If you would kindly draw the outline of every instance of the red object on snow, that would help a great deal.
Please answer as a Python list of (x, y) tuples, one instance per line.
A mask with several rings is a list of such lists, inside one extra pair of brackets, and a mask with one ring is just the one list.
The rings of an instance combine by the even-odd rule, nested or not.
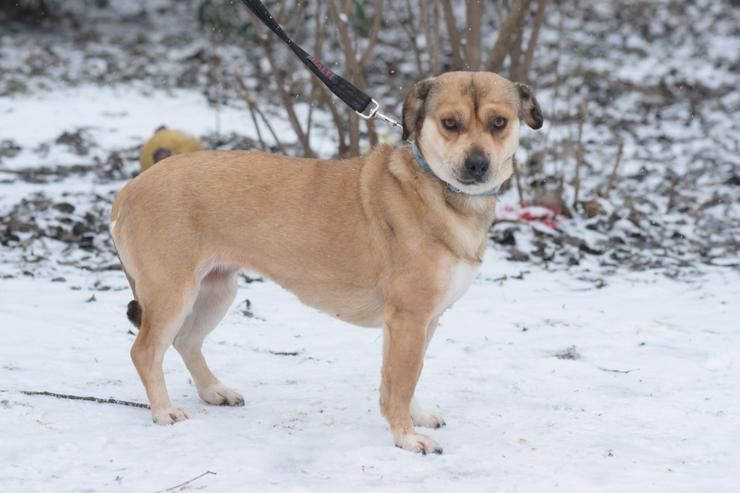
[(516, 221), (536, 222), (552, 229), (557, 229), (557, 214), (551, 209), (547, 207), (537, 206), (531, 206), (525, 205), (519, 208), (506, 205), (501, 211), (497, 212), (497, 219)]

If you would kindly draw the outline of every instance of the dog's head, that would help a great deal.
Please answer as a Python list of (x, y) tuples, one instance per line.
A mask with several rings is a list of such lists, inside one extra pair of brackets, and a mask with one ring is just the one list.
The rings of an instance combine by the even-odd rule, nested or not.
[(404, 139), (415, 139), (432, 171), (441, 179), (467, 193), (481, 193), (503, 183), (513, 172), (512, 157), (519, 144), (519, 124), (521, 119), (533, 129), (540, 129), (543, 123), (543, 116), (540, 107), (528, 86), (510, 81), (494, 73), (482, 72), (452, 72), (418, 82), (407, 95), (403, 109), (403, 127)]

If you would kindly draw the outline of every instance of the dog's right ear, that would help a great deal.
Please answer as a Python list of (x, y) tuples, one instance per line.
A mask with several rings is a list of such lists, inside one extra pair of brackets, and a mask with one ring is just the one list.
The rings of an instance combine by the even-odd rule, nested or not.
[(412, 135), (416, 136), (420, 132), (425, 115), (425, 101), (433, 85), (435, 77), (431, 77), (423, 80), (415, 84), (406, 97), (403, 107), (402, 115), (403, 139), (408, 140)]
[(529, 126), (534, 129), (540, 129), (543, 125), (544, 117), (541, 108), (532, 91), (527, 85), (518, 82), (514, 84), (518, 92), (520, 101), (519, 110), (520, 118)]

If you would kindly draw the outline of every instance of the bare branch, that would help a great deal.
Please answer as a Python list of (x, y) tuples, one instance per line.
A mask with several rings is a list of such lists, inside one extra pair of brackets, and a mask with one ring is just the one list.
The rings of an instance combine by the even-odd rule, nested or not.
[(315, 157), (315, 154), (311, 148), (307, 136), (304, 132), (296, 114), (293, 101), (285, 86), (285, 82), (283, 76), (279, 72), (279, 68), (277, 63), (274, 58), (271, 48), (266, 48), (266, 54), (276, 80), (279, 95), (288, 116), (289, 121), (299, 141), (303, 148), (305, 157)]
[(632, 372), (638, 371), (641, 369), (637, 368), (627, 370), (615, 369), (606, 368), (602, 367), (598, 367), (599, 370), (612, 373), (628, 374)]
[(114, 404), (147, 409), (151, 407), (147, 404), (110, 398), (103, 398), (88, 396), (81, 396), (66, 394), (55, 393), (46, 391), (29, 391), (21, 390), (20, 393), (25, 395), (34, 396), (47, 396), (61, 399), (80, 400), (106, 404)]
[(510, 43), (510, 48), (509, 52), (510, 62), (509, 71), (511, 80), (518, 81), (519, 80), (519, 74), (522, 50), (522, 46), (524, 26), (524, 17), (521, 22), (515, 26)]
[[(320, 59), (326, 30), (322, 22), (322, 2), (316, 2), (315, 20), (315, 24), (314, 28), (315, 36), (313, 53), (316, 58)], [(325, 90), (319, 79), (314, 76), (310, 77), (312, 87), (309, 99), (309, 109), (306, 124), (306, 133), (310, 139), (313, 121), (314, 108), (316, 104), (319, 92)]]
[(534, 21), (523, 63), (520, 69), (519, 80), (525, 82), (528, 80), (528, 75), (533, 61), (535, 49), (541, 27), (544, 22), (547, 0), (539, 0), (538, 5), (538, 9)]
[[(315, 157), (315, 154), (311, 148), (307, 134), (304, 132), (300, 122), (296, 114), (293, 100), (286, 87), (282, 71), (275, 59), (272, 49), (273, 44), (268, 36), (263, 37), (259, 37), (260, 43), (271, 67), (273, 77), (277, 85), (279, 97), (288, 116), (289, 121), (306, 157)], [(254, 26), (258, 26), (261, 22), (250, 12), (251, 21)], [(256, 28), (259, 33), (259, 27)]]
[(439, 0), (434, 0), (433, 19), (433, 44), (430, 48), (430, 55), (432, 74), (436, 75), (440, 73), (439, 55), (441, 48), (441, 37), (440, 14), (440, 9)]
[(624, 144), (624, 139), (620, 139), (617, 150), (616, 158), (613, 167), (611, 174), (610, 174), (604, 196), (608, 198), (611, 191), (615, 183), (617, 175), (618, 169), (622, 156)]
[(237, 68), (235, 76), (238, 91), (252, 113), (252, 117), (256, 127), (260, 141), (264, 149), (266, 147), (261, 135), (257, 121), (254, 115), (255, 113), (259, 115), (267, 128), (281, 153), (288, 154), (270, 123), (268, 118), (264, 114), (256, 103), (251, 97), (247, 87), (242, 78), (240, 70)]
[(216, 473), (209, 470), (191, 479), (179, 484), (156, 493), (172, 491), (179, 489), (192, 483), (199, 479), (208, 475), (216, 475)]
[(520, 173), (516, 157), (512, 155), (512, 164), (515, 178), (515, 182), (517, 190), (519, 201), (520, 206), (523, 206), (524, 202), (523, 193), (521, 182)]
[[(423, 65), (421, 57), (421, 52), (417, 38), (417, 28), (411, 24), (411, 20), (414, 18), (410, 0), (406, 0), (407, 14), (406, 20), (391, 2), (391, 8), (394, 12), (399, 25), (406, 35), (410, 43), (414, 53), (414, 56), (417, 67), (417, 71), (420, 73), (424, 73)], [(423, 3), (425, 0), (421, 0)]]
[[(426, 43), (426, 51), (430, 58), (430, 63), (432, 66), (432, 72), (435, 73), (432, 60), (433, 55), (432, 44), (433, 41), (432, 36), (432, 31), (430, 18), (428, 0), (419, 0), (420, 22), (420, 29), (424, 36)], [(409, 7), (409, 11), (411, 12), (410, 0), (406, 0)], [(419, 72), (422, 73), (421, 69)]]
[(456, 24), (456, 20), (450, 0), (441, 0), (444, 11), (448, 34), (451, 43), (453, 63), (454, 68), (460, 70), (464, 68), (464, 62), (461, 55), (462, 51), (460, 38)]
[(482, 13), (482, 0), (467, 0), (466, 4), (466, 21), (467, 25), (466, 46), (466, 70), (476, 71), (480, 70), (481, 64), (481, 35)]
[(524, 15), (531, 0), (514, 0), (508, 15), (501, 27), (499, 34), (492, 50), (491, 55), (486, 66), (488, 71), (495, 72), (499, 72), (506, 56), (509, 51), (512, 35), (517, 27), (522, 23)]
[(295, 6), (292, 13), (291, 12), (292, 19), (290, 19), (290, 24), (286, 27), (288, 27), (288, 32), (294, 36), (298, 31), (299, 26), (301, 25), (304, 19), (305, 15), (305, 10), (306, 2), (298, 1)]
[(277, 22), (281, 25), (285, 25), (285, 18), (286, 14), (287, 0), (281, 0), (280, 4), (280, 8), (278, 12), (278, 14), (276, 18)]
[(320, 91), (319, 95), (320, 101), (328, 107), (335, 127), (337, 131), (339, 143), (338, 153), (340, 157), (346, 157), (349, 152), (349, 148), (345, 129), (348, 123), (343, 119), (338, 110), (333, 99), (329, 95), (326, 91)]
[(372, 55), (373, 50), (378, 40), (379, 32), (382, 22), (383, 0), (376, 0), (375, 3), (374, 19), (369, 33), (367, 46), (359, 62), (360, 67), (364, 67)]
[[(349, 32), (348, 25), (339, 14), (334, 0), (329, 0), (328, 5), (328, 12), (339, 33), (339, 39), (344, 55), (349, 79), (357, 83), (358, 65), (356, 55)], [(353, 113), (351, 113), (349, 123), (349, 152), (353, 155), (359, 155), (359, 118)], [(347, 12), (351, 7), (351, 2), (345, 1), (345, 10), (344, 19), (348, 18)]]
[(579, 194), (581, 185), (580, 172), (583, 161), (583, 144), (582, 140), (583, 134), (583, 129), (587, 107), (587, 100), (584, 100), (580, 105), (577, 143), (576, 156), (576, 164), (574, 182), (574, 197), (573, 206), (574, 210), (577, 210), (579, 199)]

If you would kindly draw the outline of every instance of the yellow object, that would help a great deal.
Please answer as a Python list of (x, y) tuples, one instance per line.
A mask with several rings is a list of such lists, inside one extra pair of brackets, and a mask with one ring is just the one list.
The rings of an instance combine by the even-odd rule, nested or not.
[(145, 143), (140, 152), (140, 164), (142, 172), (147, 170), (157, 162), (169, 156), (204, 149), (199, 140), (183, 132), (162, 127), (156, 131), (154, 135)]

